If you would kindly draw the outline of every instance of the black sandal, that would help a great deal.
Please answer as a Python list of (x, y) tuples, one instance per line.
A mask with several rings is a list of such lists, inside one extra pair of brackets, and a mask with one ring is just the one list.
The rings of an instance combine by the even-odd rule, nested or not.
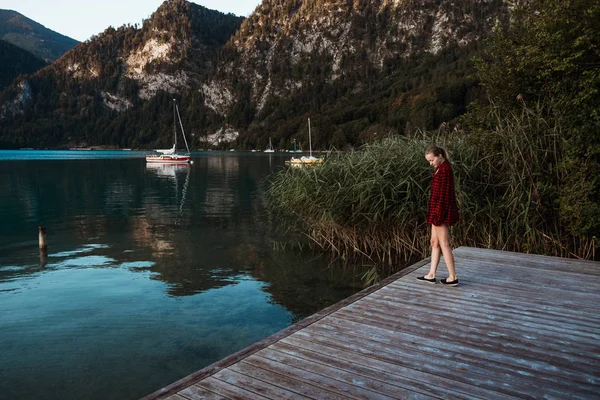
[(457, 286), (459, 283), (458, 279), (456, 279), (453, 281), (448, 281), (447, 278), (445, 278), (440, 280), (441, 283), (448, 286)]
[(437, 282), (435, 278), (431, 278), (431, 279), (424, 277), (426, 276), (420, 276), (422, 277), (417, 277), (418, 280), (423, 281), (434, 284)]

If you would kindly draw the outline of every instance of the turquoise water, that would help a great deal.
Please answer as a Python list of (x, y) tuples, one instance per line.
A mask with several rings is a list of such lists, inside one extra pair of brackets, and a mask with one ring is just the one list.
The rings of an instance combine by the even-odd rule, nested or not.
[[(142, 153), (133, 151), (0, 151), (0, 398), (39, 399), (135, 399), (150, 393), (259, 340), (359, 290), (361, 271), (348, 268), (328, 268), (328, 260), (273, 245), (288, 239), (275, 232), (264, 207), (265, 177), (283, 166), (286, 156), (245, 153), (194, 153), (192, 166), (147, 166)], [(47, 227), (48, 255), (38, 252), (37, 225)]]

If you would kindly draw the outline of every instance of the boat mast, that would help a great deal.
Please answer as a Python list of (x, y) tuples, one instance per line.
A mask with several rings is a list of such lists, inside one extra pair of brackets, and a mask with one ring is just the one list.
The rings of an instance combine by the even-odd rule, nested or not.
[(312, 157), (312, 151), (311, 136), (310, 119), (311, 118), (308, 118), (308, 122), (309, 138), (309, 157)]
[(176, 101), (177, 100), (173, 99), (173, 123), (174, 141), (174, 149), (176, 153), (177, 144), (176, 125)]
[(190, 153), (190, 151), (188, 143), (186, 138), (184, 128), (181, 119), (179, 111), (177, 105), (176, 108), (177, 117), (179, 121), (182, 132), (182, 134), (186, 147), (188, 153)]

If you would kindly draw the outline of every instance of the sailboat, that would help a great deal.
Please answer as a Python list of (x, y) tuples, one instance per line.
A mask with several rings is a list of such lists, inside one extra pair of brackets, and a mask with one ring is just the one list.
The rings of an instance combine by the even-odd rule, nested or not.
[[(173, 134), (174, 138), (173, 147), (169, 149), (155, 149), (154, 151), (161, 154), (157, 155), (146, 156), (146, 162), (149, 163), (174, 164), (184, 164), (190, 162), (190, 150), (185, 135), (177, 104), (175, 99), (173, 99)], [(182, 131), (182, 135), (186, 146), (187, 152), (186, 154), (177, 154), (177, 122), (178, 120)]]
[(263, 151), (269, 153), (273, 153), (275, 152), (272, 145), (271, 138), (269, 138), (269, 147), (265, 150)]
[(322, 164), (323, 160), (322, 158), (317, 158), (312, 155), (311, 129), (310, 122), (310, 118), (308, 118), (309, 142), (309, 157), (303, 156), (299, 158), (295, 158), (293, 157), (288, 161), (286, 163), (293, 166), (308, 165), (315, 165)]

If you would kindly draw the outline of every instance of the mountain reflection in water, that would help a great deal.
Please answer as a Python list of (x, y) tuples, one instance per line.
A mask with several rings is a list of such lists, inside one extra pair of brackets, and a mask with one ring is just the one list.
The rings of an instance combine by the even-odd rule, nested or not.
[[(27, 160), (3, 160), (0, 152), (0, 279), (0, 368), (6, 376), (0, 381), (0, 393), (17, 398), (139, 398), (248, 345), (361, 289), (360, 269), (329, 267), (328, 260), (311, 254), (273, 248), (274, 241), (287, 241), (271, 227), (264, 205), (265, 177), (284, 165), (285, 157), (259, 154), (194, 153), (193, 165), (148, 165), (143, 158), (52, 159), (50, 154), (39, 160), (29, 153)], [(48, 254), (42, 261), (37, 243), (37, 225), (47, 228)]]
[[(31, 241), (36, 238), (34, 227), (40, 224), (47, 227), (50, 246), (46, 268), (54, 268), (66, 265), (64, 259), (71, 257), (71, 268), (81, 261), (80, 267), (104, 267), (142, 261), (145, 266), (134, 269), (153, 272), (152, 278), (168, 283), (168, 294), (175, 296), (190, 295), (232, 283), (230, 278), (247, 272), (259, 279), (268, 279), (270, 270), (300, 269), (306, 261), (292, 253), (272, 251), (272, 240), (285, 240), (271, 235), (262, 199), (264, 178), (273, 170), (273, 156), (266, 157), (219, 154), (194, 158), (194, 164), (165, 165), (145, 163), (138, 159), (43, 161), (13, 161), (2, 164), (0, 179), (5, 195), (1, 198), (5, 223), (1, 228), (0, 248), (4, 257), (15, 257), (30, 265), (20, 272), (36, 270)], [(74, 256), (81, 252), (89, 253), (89, 257), (104, 257), (107, 262), (89, 263)], [(276, 157), (275, 168), (281, 168), (284, 160)], [(1, 280), (9, 271), (0, 271)], [(20, 274), (12, 270), (11, 276)]]

